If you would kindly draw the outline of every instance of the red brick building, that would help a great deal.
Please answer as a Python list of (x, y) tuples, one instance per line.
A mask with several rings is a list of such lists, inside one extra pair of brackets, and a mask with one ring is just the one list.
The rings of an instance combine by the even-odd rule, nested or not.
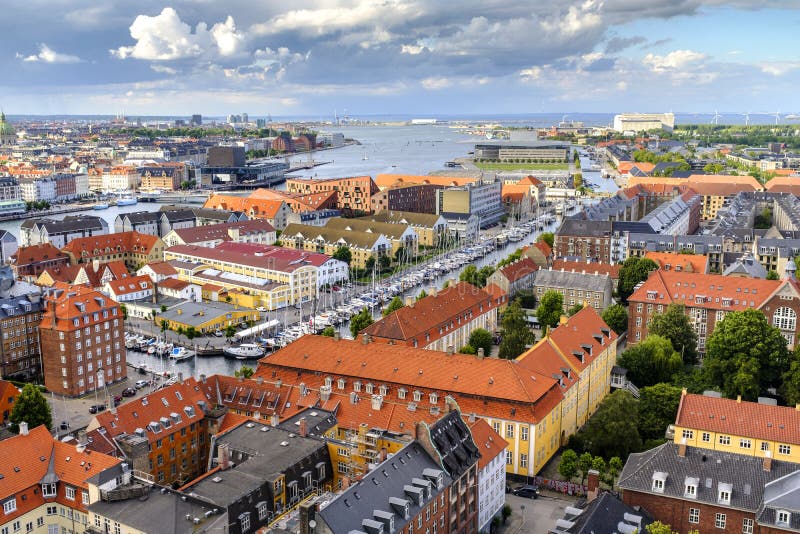
[(69, 266), (69, 256), (48, 242), (44, 244), (32, 245), (20, 247), (15, 254), (11, 255), (12, 267), (16, 278), (30, 277), (34, 278), (39, 276), (46, 269), (54, 269)]
[(68, 290), (56, 289), (46, 297), (39, 330), (42, 350), (45, 385), (51, 392), (72, 397), (91, 393), (107, 384), (117, 382), (127, 377), (126, 354), (122, 313), (117, 303), (101, 293), (85, 286), (74, 286)]
[(577, 259), (581, 261), (589, 261), (611, 263), (611, 257), (612, 225), (611, 221), (593, 221), (573, 219), (566, 219), (562, 224), (554, 237), (553, 254), (555, 258), (564, 258)]
[(370, 213), (372, 209), (372, 197), (380, 190), (370, 176), (358, 176), (354, 177), (318, 179), (288, 179), (286, 183), (287, 189), (290, 193), (311, 194), (327, 193), (332, 191), (336, 192), (336, 208), (350, 214), (363, 213)]

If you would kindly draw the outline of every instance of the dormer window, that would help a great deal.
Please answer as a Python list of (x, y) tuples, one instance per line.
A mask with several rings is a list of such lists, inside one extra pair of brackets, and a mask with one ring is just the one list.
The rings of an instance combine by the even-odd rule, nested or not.
[(57, 483), (43, 483), (42, 486), (42, 496), (46, 498), (51, 497), (55, 497), (57, 494)]
[(360, 392), (361, 390), (361, 382), (357, 380), (353, 383), (353, 388), (355, 392)]
[(421, 401), (422, 393), (421, 391), (417, 390), (415, 392), (414, 390), (413, 397), (415, 402), (419, 402)]
[(340, 377), (337, 381), (337, 385), (338, 389), (344, 389), (345, 387), (345, 379), (341, 378)]
[(732, 489), (732, 485), (728, 483), (720, 483), (718, 487), (718, 504), (730, 505), (731, 499)]
[(692, 498), (693, 499), (697, 497), (697, 490), (699, 479), (695, 478), (687, 477), (685, 481), (685, 487), (684, 496), (688, 498)]
[(368, 382), (365, 386), (365, 392), (368, 394), (372, 394), (374, 386), (373, 385), (371, 382)]
[(333, 379), (331, 378), (333, 377), (326, 377), (325, 380), (325, 385), (329, 387), (331, 387)]
[(663, 472), (656, 472), (653, 474), (652, 485), (652, 489), (654, 492), (663, 493), (666, 481), (668, 474)]
[(436, 404), (438, 401), (438, 395), (435, 393), (431, 393), (429, 396), (430, 403), (432, 404)]
[(407, 390), (404, 388), (399, 388), (398, 391), (398, 398), (402, 400), (406, 398)]
[(791, 519), (791, 512), (784, 510), (778, 510), (776, 514), (776, 524), (780, 526), (789, 526)]

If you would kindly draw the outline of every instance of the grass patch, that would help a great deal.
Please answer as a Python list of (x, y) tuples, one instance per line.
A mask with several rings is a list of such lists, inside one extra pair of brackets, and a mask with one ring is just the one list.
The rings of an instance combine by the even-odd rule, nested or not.
[(507, 171), (522, 170), (569, 170), (569, 163), (505, 163), (473, 162), (480, 170), (503, 170)]

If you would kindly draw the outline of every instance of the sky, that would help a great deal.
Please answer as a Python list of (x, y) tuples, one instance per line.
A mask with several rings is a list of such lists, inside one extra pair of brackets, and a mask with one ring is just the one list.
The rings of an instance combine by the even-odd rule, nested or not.
[(281, 2), (258, 0), (177, 0), (167, 3), (144, 0), (4, 0), (0, 31), (0, 105), (8, 114), (35, 114), (222, 115), (246, 112), (253, 116), (362, 116), (378, 114), (447, 115), (642, 111), (800, 113), (800, 58), (797, 53), (800, 0), (540, 0), (333, 0)]

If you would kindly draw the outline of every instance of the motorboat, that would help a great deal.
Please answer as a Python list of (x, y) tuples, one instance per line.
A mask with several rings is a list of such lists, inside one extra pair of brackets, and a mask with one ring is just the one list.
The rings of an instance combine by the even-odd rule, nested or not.
[(174, 347), (169, 355), (169, 358), (176, 361), (181, 361), (193, 358), (196, 354), (195, 351), (187, 349), (184, 347)]
[(109, 204), (103, 203), (98, 203), (93, 205), (93, 209), (96, 210), (104, 210), (109, 208)]
[(231, 357), (237, 359), (254, 359), (262, 357), (265, 353), (265, 350), (257, 344), (251, 343), (244, 343), (237, 346), (229, 346), (223, 348), (223, 352), (226, 357)]
[(131, 196), (124, 196), (117, 199), (116, 204), (118, 206), (123, 206), (136, 205), (138, 202), (136, 198)]

